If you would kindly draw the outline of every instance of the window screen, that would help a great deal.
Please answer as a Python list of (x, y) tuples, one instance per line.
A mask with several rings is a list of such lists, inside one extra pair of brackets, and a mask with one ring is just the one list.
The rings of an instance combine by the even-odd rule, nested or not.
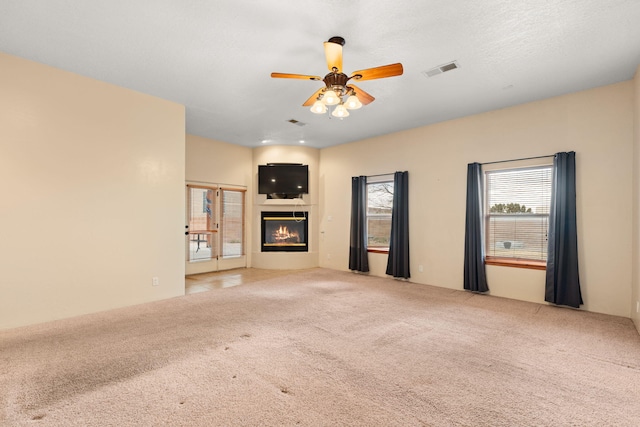
[(238, 191), (223, 189), (222, 192), (221, 235), (222, 254), (223, 258), (232, 257), (238, 257), (244, 255), (244, 191)]

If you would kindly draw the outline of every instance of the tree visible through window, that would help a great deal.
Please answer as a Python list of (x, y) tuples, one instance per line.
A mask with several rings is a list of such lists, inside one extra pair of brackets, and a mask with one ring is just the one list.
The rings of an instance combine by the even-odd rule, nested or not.
[(547, 261), (547, 239), (551, 191), (551, 184), (552, 166), (546, 166), (504, 170), (486, 171), (485, 176), (486, 191), (485, 206), (486, 254), (488, 262), (493, 258), (520, 260)]
[(382, 182), (373, 182), (367, 184), (367, 248), (388, 248), (390, 239), (391, 223), (393, 202), (394, 186), (393, 181), (386, 181)]

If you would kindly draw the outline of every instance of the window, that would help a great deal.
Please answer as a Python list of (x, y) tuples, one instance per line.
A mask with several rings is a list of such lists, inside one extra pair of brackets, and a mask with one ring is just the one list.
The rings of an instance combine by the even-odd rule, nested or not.
[(485, 216), (486, 257), (487, 264), (510, 265), (534, 268), (545, 268), (547, 256), (547, 239), (551, 194), (552, 165), (540, 166), (514, 169), (485, 171), (485, 184), (486, 192), (484, 212)]
[(393, 176), (384, 175), (384, 177), (380, 177), (375, 181), (367, 183), (367, 245), (368, 249), (388, 251), (390, 237), (392, 213), (394, 188)]
[(188, 184), (188, 191), (188, 262), (195, 262), (216, 260), (222, 258), (236, 258), (245, 255), (244, 237), (245, 189), (211, 187)]
[(244, 255), (244, 191), (225, 189), (221, 189), (222, 198), (221, 229), (221, 253), (223, 258), (232, 257), (238, 257)]

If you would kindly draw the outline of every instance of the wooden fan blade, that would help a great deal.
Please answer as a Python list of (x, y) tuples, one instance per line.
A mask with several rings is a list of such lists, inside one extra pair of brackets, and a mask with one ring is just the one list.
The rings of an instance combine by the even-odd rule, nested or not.
[(341, 72), (342, 68), (342, 45), (332, 42), (324, 42), (325, 53), (327, 64), (329, 71), (335, 71), (334, 68), (338, 70), (335, 72)]
[(356, 86), (351, 84), (346, 87), (350, 89), (354, 90), (356, 95), (358, 99), (363, 105), (367, 105), (375, 100), (375, 98), (366, 92)]
[(350, 78), (361, 81), (391, 77), (401, 75), (403, 74), (403, 67), (401, 63), (396, 63), (394, 64), (386, 65), (363, 70), (357, 71), (352, 74)]
[(306, 101), (301, 105), (304, 106), (312, 106), (315, 102), (317, 99), (319, 95), (325, 88), (324, 86), (317, 91)]
[(271, 77), (274, 78), (286, 78), (297, 79), (314, 80), (314, 81), (318, 80), (322, 80), (322, 78), (318, 76), (302, 75), (298, 74), (278, 73), (274, 73), (271, 73)]

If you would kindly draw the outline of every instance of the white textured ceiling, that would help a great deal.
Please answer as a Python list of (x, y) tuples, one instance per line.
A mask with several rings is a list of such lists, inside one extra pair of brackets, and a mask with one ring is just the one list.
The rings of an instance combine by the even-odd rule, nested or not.
[[(640, 61), (640, 0), (407, 0), (385, 1), (327, 0), (0, 0), (0, 51), (150, 94), (186, 105), (187, 133), (247, 146), (259, 146), (264, 139), (271, 144), (298, 144), (302, 138), (308, 146), (325, 147), (631, 79)], [(324, 84), (320, 82), (270, 78), (271, 71), (325, 76), (327, 70), (322, 43), (333, 36), (344, 36), (344, 73), (397, 62), (404, 64), (403, 76), (362, 82), (357, 85), (377, 99), (343, 120), (315, 115), (300, 105)], [(428, 79), (422, 72), (455, 59), (461, 68)], [(305, 126), (290, 124), (289, 119), (300, 120)]]

